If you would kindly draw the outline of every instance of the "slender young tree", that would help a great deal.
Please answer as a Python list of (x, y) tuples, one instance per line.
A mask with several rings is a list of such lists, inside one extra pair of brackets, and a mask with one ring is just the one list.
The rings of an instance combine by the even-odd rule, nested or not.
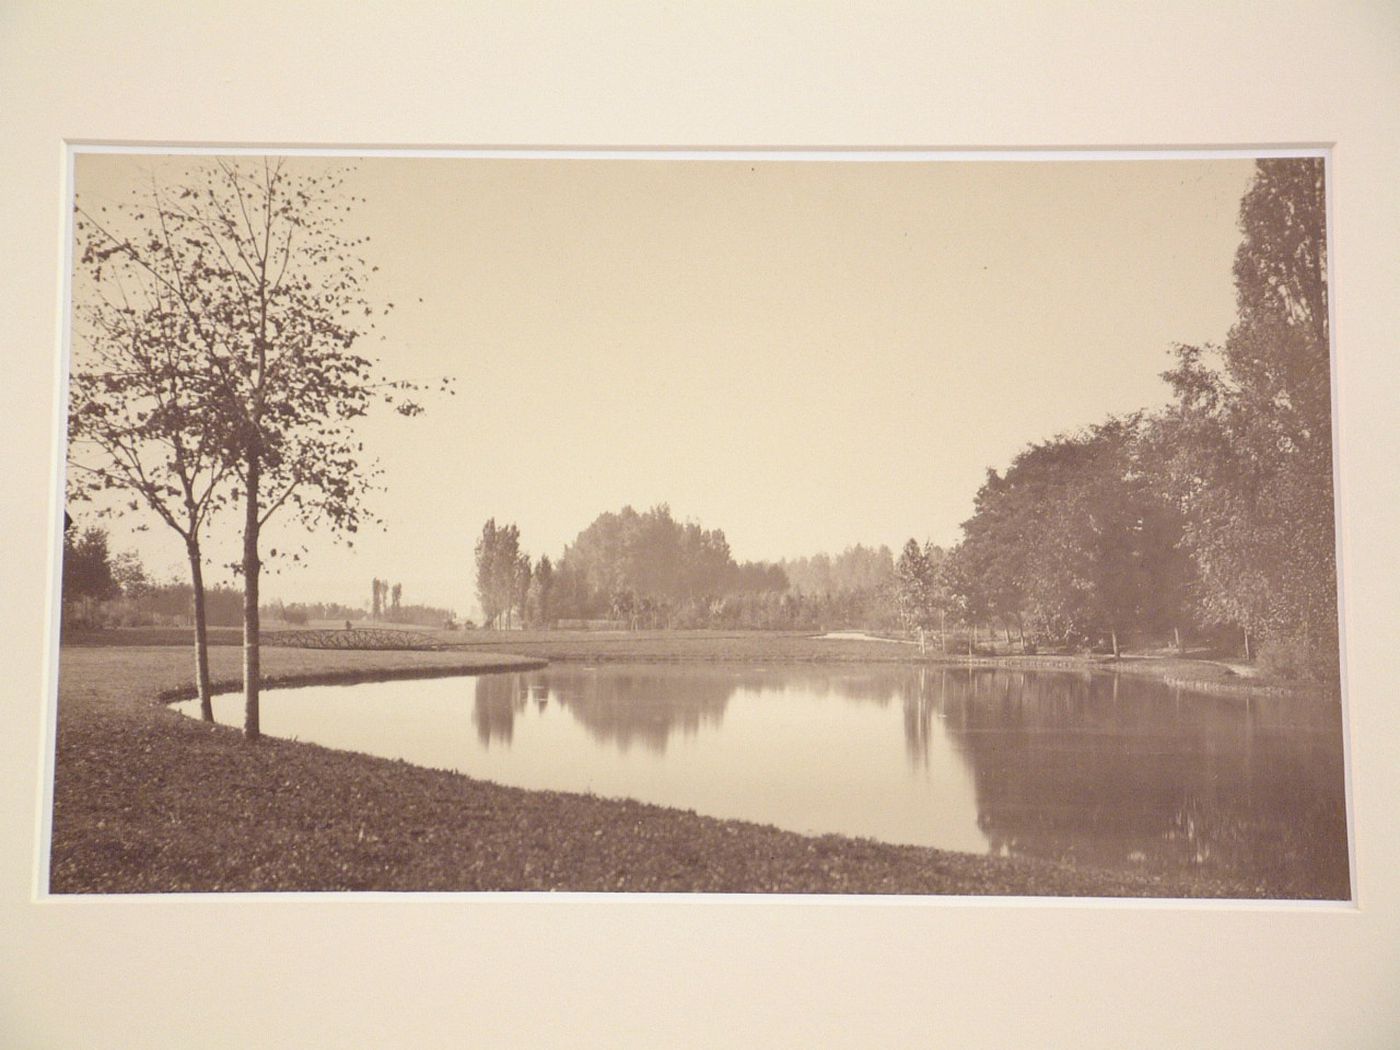
[(915, 539), (910, 538), (906, 543), (895, 566), (894, 593), (897, 613), (904, 631), (916, 631), (921, 654), (925, 651), (925, 631), (932, 605), (933, 573), (934, 569), (925, 552)]
[[(208, 521), (229, 499), (233, 465), (214, 405), (216, 385), (199, 343), (196, 324), (182, 303), (183, 287), (178, 275), (151, 264), (146, 257), (178, 253), (170, 225), (162, 221), (149, 222), (146, 211), (103, 207), (92, 212), (80, 198), (76, 210), (75, 229), (79, 249), (75, 274), (74, 349), (69, 391), (67, 488), (71, 499), (95, 502), (101, 514), (147, 511), (179, 535), (190, 567), (197, 681), (203, 719), (212, 721), (202, 534)], [(132, 221), (147, 228), (142, 249), (120, 232)], [(151, 196), (159, 203), (159, 189), (152, 183)], [(118, 504), (106, 497), (125, 497)]]
[(215, 436), (243, 512), (241, 573), (243, 582), (245, 733), (250, 740), (259, 737), (261, 531), (283, 510), (316, 532), (346, 538), (370, 519), (362, 505), (376, 473), (365, 461), (353, 424), (382, 398), (407, 416), (421, 409), (406, 393), (413, 384), (379, 378), (374, 362), (354, 349), (375, 318), (393, 306), (371, 304), (362, 289), (371, 270), (360, 254), (367, 239), (343, 233), (354, 200), (345, 192), (345, 176), (320, 165), (267, 156), (248, 161), (219, 158), (192, 166), (170, 190), (155, 184), (125, 213), (123, 226), (101, 225), (102, 250), (162, 288), (166, 308), (174, 315), (198, 377), (202, 423)]
[(524, 626), (526, 622), (528, 596), (532, 577), (532, 564), (528, 553), (520, 552), (517, 556), (515, 563), (511, 589), (511, 601), (513, 606), (519, 610), (521, 625)]
[(487, 520), (475, 545), (474, 552), (476, 571), (476, 594), (482, 613), (483, 626), (490, 626), (500, 614), (498, 602), (499, 598), (495, 585), (494, 568), (498, 543), (498, 529), (494, 519)]
[(554, 572), (552, 563), (548, 555), (541, 555), (532, 572), (527, 597), (527, 618), (531, 623), (549, 625), (553, 620), (552, 599), (554, 587)]
[[(521, 601), (522, 589), (522, 554), (519, 547), (519, 531), (515, 523), (498, 527), (493, 517), (486, 522), (474, 550), (476, 567), (477, 595), (485, 623), (500, 626), (503, 618), (509, 619), (512, 611)], [(524, 580), (523, 587), (528, 589), (528, 574)]]

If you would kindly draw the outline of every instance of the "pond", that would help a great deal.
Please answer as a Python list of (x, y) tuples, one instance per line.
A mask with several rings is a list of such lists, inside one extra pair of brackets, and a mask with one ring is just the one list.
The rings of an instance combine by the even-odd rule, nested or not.
[[(1335, 701), (1206, 695), (1127, 675), (830, 664), (794, 666), (564, 664), (533, 672), (266, 691), (260, 708), (263, 732), (460, 772), (504, 784), (630, 798), (813, 834), (832, 833), (978, 853), (1041, 857), (1088, 865), (1162, 872), (1194, 870), (1256, 880), (1278, 896), (1349, 897), (1341, 716)], [(215, 696), (216, 719), (238, 724), (241, 697)], [(197, 716), (196, 701), (179, 707)]]

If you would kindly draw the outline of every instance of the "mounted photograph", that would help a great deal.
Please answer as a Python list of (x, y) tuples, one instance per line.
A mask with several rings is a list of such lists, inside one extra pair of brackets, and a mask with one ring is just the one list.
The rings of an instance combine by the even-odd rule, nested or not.
[(1326, 155), (1320, 150), (993, 154), (878, 151), (232, 151), (72, 147), (63, 457), (53, 519), (53, 652), (39, 894), (606, 892), (1352, 901), (1353, 896), (1335, 501)]

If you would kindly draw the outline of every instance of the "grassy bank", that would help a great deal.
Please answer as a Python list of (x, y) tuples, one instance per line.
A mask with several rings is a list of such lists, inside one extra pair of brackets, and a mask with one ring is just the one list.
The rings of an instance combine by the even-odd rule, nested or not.
[[(1182, 655), (1166, 650), (1126, 653), (1120, 660), (1104, 654), (979, 655), (971, 658), (955, 652), (945, 656), (933, 645), (922, 655), (914, 645), (856, 639), (823, 639), (810, 632), (743, 631), (608, 631), (510, 630), (444, 631), (405, 627), (416, 638), (427, 639), (447, 650), (465, 654), (499, 652), (562, 662), (817, 662), (914, 663), (1033, 670), (1099, 671), (1154, 677), (1175, 685), (1215, 693), (1244, 695), (1304, 692), (1335, 697), (1337, 691), (1276, 679), (1207, 651)], [(192, 632), (186, 628), (72, 629), (64, 635), (64, 646), (139, 646), (192, 644)], [(242, 645), (239, 629), (215, 628), (210, 630), (212, 646)], [(263, 633), (272, 646), (280, 631), (275, 627)]]
[[(51, 889), (58, 893), (253, 890), (510, 890), (778, 892), (1136, 896), (1267, 896), (1267, 887), (1200, 879), (1172, 879), (886, 845), (831, 836), (812, 838), (746, 822), (721, 820), (636, 802), (504, 787), (449, 773), (296, 742), (267, 739), (250, 747), (235, 730), (187, 719), (154, 700), (155, 695), (189, 689), (191, 656), (182, 647), (65, 648), (61, 663)], [(512, 662), (489, 652), (341, 652), (270, 649), (263, 655), (270, 680), (282, 682), (458, 673)], [(225, 682), (236, 680), (238, 651), (223, 647), (212, 652), (214, 675)]]
[(1104, 654), (979, 655), (972, 657), (954, 652), (945, 656), (933, 644), (921, 655), (915, 645), (846, 638), (825, 639), (808, 632), (725, 631), (650, 631), (622, 632), (548, 631), (482, 631), (437, 633), (438, 642), (464, 652), (491, 650), (540, 657), (551, 661), (616, 662), (839, 662), (925, 664), (937, 666), (988, 667), (1022, 670), (1098, 671), (1153, 677), (1184, 687), (1227, 694), (1317, 692), (1317, 688), (1255, 674), (1240, 674), (1241, 668), (1210, 654), (1181, 655), (1168, 651), (1126, 653), (1120, 660)]

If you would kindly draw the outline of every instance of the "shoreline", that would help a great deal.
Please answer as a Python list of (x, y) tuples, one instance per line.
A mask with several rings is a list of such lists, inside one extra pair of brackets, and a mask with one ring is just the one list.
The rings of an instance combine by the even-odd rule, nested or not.
[[(188, 718), (154, 698), (192, 692), (183, 648), (67, 649), (61, 670), (50, 889), (54, 894), (294, 890), (726, 892), (1255, 899), (1299, 899), (1301, 895), (1230, 878), (1086, 868), (1035, 858), (1003, 858), (829, 835), (817, 837), (630, 800), (503, 786), (458, 773), (268, 736), (250, 747), (236, 728)], [(464, 662), (460, 653), (283, 651), (269, 660), (267, 687), (466, 675), (533, 668), (538, 659), (496, 657)], [(240, 653), (225, 648), (215, 675), (221, 686), (240, 684), (228, 674)]]
[[(417, 668), (371, 669), (273, 675), (263, 675), (261, 691), (328, 685), (345, 685), (402, 680), (422, 680), (451, 677), (472, 677), (489, 674), (524, 672), (545, 669), (549, 662), (542, 659), (515, 658), (492, 663), (434, 666)], [(198, 699), (198, 686), (190, 684), (163, 690), (156, 695), (155, 702), (162, 706)], [(226, 678), (211, 681), (211, 695), (224, 695), (243, 691), (242, 678)]]
[[(824, 638), (811, 632), (644, 630), (639, 631), (481, 630), (463, 633), (406, 628), (427, 636), (435, 645), (421, 649), (310, 649), (306, 652), (381, 653), (493, 654), (552, 662), (717, 663), (789, 662), (794, 663), (879, 663), (931, 668), (1119, 674), (1154, 678), (1174, 687), (1229, 697), (1312, 696), (1331, 702), (1340, 702), (1340, 684), (1279, 679), (1236, 671), (1229, 660), (1164, 652), (1126, 653), (1118, 660), (1107, 654), (987, 654), (972, 656), (936, 652), (918, 653), (905, 646), (892, 646), (889, 639)], [(65, 649), (155, 647), (192, 644), (192, 633), (182, 628), (125, 628), (77, 632), (63, 643)], [(211, 642), (211, 652), (240, 645), (231, 632)], [(264, 652), (287, 648), (276, 643), (276, 629), (266, 632)]]
[[(1324, 683), (1293, 681), (1237, 673), (1224, 661), (1189, 656), (1150, 654), (1129, 654), (1117, 659), (1101, 654), (1006, 654), (970, 656), (929, 652), (924, 654), (891, 648), (888, 639), (852, 640), (801, 634), (767, 635), (773, 642), (769, 647), (742, 645), (765, 637), (764, 632), (719, 632), (706, 636), (698, 632), (637, 632), (599, 637), (573, 632), (504, 632), (492, 632), (491, 641), (448, 644), (447, 651), (469, 651), (483, 646), (545, 658), (552, 662), (721, 663), (789, 662), (794, 663), (875, 663), (944, 669), (976, 669), (1116, 674), (1152, 678), (1182, 689), (1243, 698), (1317, 695), (1319, 699), (1340, 702), (1340, 688)], [(701, 639), (712, 642), (709, 651), (682, 652), (681, 644)], [(723, 648), (724, 641), (739, 643), (731, 651)], [(676, 644), (668, 644), (668, 635), (673, 636)]]

